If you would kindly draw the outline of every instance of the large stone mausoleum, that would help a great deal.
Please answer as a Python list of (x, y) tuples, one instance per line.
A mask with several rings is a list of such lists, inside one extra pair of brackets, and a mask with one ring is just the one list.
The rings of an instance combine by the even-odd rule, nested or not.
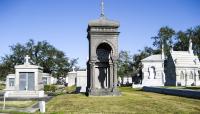
[(119, 33), (118, 30), (119, 26), (119, 22), (107, 19), (104, 15), (103, 1), (102, 3), (102, 10), (101, 15), (99, 19), (90, 21), (88, 27), (87, 32), (88, 30), (88, 36), (87, 36), (89, 43), (89, 60), (87, 66), (88, 72), (87, 91), (88, 95), (98, 96), (109, 95), (113, 96), (116, 95), (120, 95), (120, 94), (117, 90), (117, 69), (118, 49), (118, 37)]

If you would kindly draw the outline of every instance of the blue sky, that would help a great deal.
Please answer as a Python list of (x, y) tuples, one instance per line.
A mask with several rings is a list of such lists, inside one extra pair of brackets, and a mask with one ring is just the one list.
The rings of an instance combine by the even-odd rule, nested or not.
[[(90, 20), (99, 18), (100, 12), (100, 0), (0, 0), (0, 56), (4, 56), (10, 52), (9, 46), (18, 43), (24, 43), (30, 39), (34, 39), (35, 41), (39, 41), (46, 40), (60, 50), (64, 51), (68, 57), (73, 58), (79, 58), (79, 65), (82, 67), (86, 67), (85, 63), (87, 59), (88, 53), (88, 41), (86, 37), (87, 33), (86, 31), (88, 23)], [(126, 50), (133, 54), (137, 53), (139, 49), (143, 49), (144, 46), (152, 46), (152, 42), (151, 37), (156, 35), (160, 27), (165, 26), (173, 27), (176, 31), (181, 30), (185, 30), (188, 28), (193, 27), (200, 24), (200, 0), (105, 0), (105, 14), (107, 18), (119, 21), (121, 25), (120, 30), (121, 33), (119, 37), (119, 50)]]

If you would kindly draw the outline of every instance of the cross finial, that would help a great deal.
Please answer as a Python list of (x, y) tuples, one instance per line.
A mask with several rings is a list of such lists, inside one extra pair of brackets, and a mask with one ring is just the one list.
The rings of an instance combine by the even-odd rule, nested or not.
[(29, 59), (31, 58), (27, 55), (26, 54), (25, 60), (25, 64), (29, 64)]
[(190, 37), (189, 44), (189, 53), (193, 53), (193, 48), (192, 50), (193, 45), (192, 47), (193, 43), (192, 45), (192, 39)]
[(101, 0), (101, 17), (104, 17), (104, 2), (105, 1)]
[(71, 72), (75, 72), (75, 66), (72, 67), (73, 71)]

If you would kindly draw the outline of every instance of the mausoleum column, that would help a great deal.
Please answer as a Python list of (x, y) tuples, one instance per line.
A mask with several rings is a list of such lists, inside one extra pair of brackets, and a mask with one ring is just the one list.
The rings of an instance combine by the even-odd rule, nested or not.
[(113, 88), (113, 64), (112, 63), (108, 64), (110, 65), (110, 87), (108, 88)]
[(90, 77), (91, 81), (90, 79), (91, 83), (90, 88), (94, 88), (95, 79), (94, 75), (95, 77), (94, 72), (94, 62), (91, 62), (90, 65)]
[(113, 77), (114, 81), (114, 88), (117, 88), (117, 62), (115, 61), (113, 65), (114, 67), (113, 71), (114, 69), (114, 76), (113, 74), (114, 79)]

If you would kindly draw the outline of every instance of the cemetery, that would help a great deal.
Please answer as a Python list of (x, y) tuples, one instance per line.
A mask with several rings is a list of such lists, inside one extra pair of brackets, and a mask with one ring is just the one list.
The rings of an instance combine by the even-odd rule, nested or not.
[[(87, 31), (88, 49), (88, 58), (85, 62), (86, 68), (81, 68), (76, 65), (76, 59), (67, 58), (65, 53), (57, 49), (46, 41), (36, 43), (32, 40), (23, 45), (17, 44), (11, 47), (11, 56), (2, 57), (2, 62), (0, 65), (2, 79), (0, 81), (0, 113), (24, 114), (33, 113), (39, 114), (44, 113), (61, 114), (76, 113), (74, 114), (85, 113), (95, 113), (99, 114), (103, 113), (122, 114), (142, 113), (149, 114), (163, 114), (167, 113), (172, 114), (187, 114), (192, 113), (196, 114), (200, 113), (200, 72), (199, 49), (194, 38), (199, 38), (199, 36), (187, 37), (187, 42), (184, 42), (187, 46), (178, 50), (176, 45), (167, 45), (166, 35), (157, 37), (154, 43), (158, 40), (159, 49), (148, 50), (135, 55), (129, 64), (127, 52), (123, 53), (119, 52), (120, 22), (106, 17), (104, 13), (104, 1), (101, 0), (101, 9), (100, 18), (88, 22)], [(165, 27), (168, 36), (169, 28)], [(194, 35), (199, 35), (200, 31)]]

